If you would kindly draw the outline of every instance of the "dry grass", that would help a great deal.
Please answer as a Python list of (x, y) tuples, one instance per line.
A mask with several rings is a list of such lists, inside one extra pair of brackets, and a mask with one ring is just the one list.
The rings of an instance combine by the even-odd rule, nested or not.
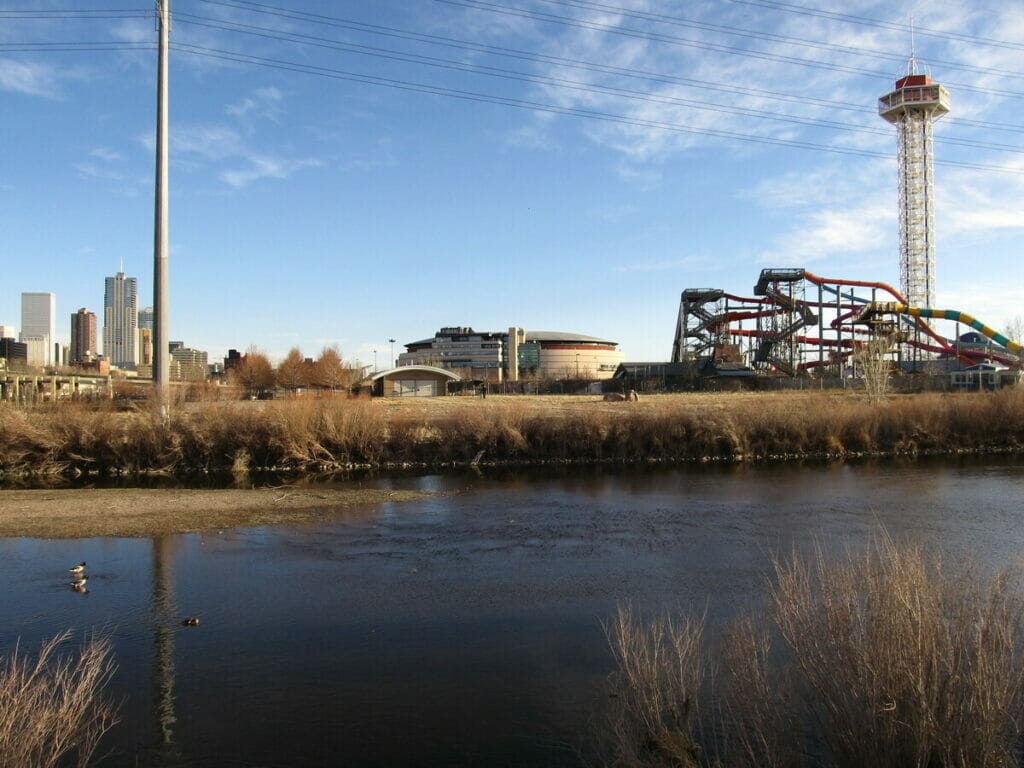
[(996, 393), (905, 395), (874, 404), (852, 394), (813, 392), (659, 395), (634, 403), (607, 403), (593, 396), (396, 399), (375, 401), (329, 398), (260, 402), (211, 401), (179, 405), (168, 423), (146, 406), (130, 412), (115, 411), (110, 405), (60, 404), (25, 412), (0, 403), (0, 472), (23, 474), (172, 472), (181, 473), (259, 469), (310, 471), (407, 462), (432, 464), (470, 461), (483, 450), (486, 461), (669, 461), (710, 459), (743, 460), (800, 456), (849, 456), (863, 453), (904, 454), (1021, 449), (1024, 445), (1024, 391), (1006, 390)]
[(104, 695), (104, 689), (114, 670), (109, 641), (94, 638), (85, 642), (76, 655), (61, 653), (71, 634), (66, 632), (43, 643), (34, 659), (27, 658), (17, 650), (8, 657), (0, 670), (0, 768), (46, 768), (59, 765), (87, 766), (91, 760), (104, 733), (117, 722), (116, 708)]
[[(735, 623), (722, 644), (723, 671), (714, 691), (715, 707), (702, 711), (703, 718), (716, 718), (718, 738), (702, 746), (693, 729), (698, 716), (674, 717), (672, 701), (692, 701), (700, 689), (701, 672), (688, 670), (704, 660), (696, 645), (676, 646), (686, 653), (650, 653), (650, 648), (672, 649), (663, 619), (643, 628), (634, 618), (614, 624), (612, 635), (617, 669), (614, 680), (629, 690), (617, 700), (615, 715), (622, 727), (609, 729), (615, 757), (608, 764), (651, 765), (797, 766), (962, 768), (1018, 765), (1024, 697), (1024, 598), (1019, 571), (984, 578), (968, 566), (948, 571), (939, 558), (914, 547), (899, 547), (882, 533), (865, 552), (830, 562), (821, 554), (777, 560), (768, 586), (770, 608), (763, 618), (746, 617)], [(687, 745), (668, 763), (651, 745)], [(660, 731), (675, 727), (676, 734), (666, 737)]]

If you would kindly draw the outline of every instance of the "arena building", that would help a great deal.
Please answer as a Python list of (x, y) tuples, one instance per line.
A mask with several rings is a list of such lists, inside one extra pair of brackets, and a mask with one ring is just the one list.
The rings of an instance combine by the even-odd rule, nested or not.
[(469, 327), (447, 327), (441, 329), (431, 338), (406, 344), (406, 351), (399, 356), (398, 365), (430, 365), (459, 372), (461, 378), (495, 382), (535, 378), (597, 380), (610, 378), (624, 358), (615, 341), (571, 333), (544, 331), (528, 331), (514, 327), (505, 332), (481, 332)]

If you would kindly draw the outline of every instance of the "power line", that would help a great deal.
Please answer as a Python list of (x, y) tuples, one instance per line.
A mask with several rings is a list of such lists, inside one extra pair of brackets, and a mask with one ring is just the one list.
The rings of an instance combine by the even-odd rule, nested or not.
[[(292, 42), (348, 52), (388, 60), (472, 73), (509, 80), (549, 86), (586, 93), (613, 96), (646, 102), (763, 119), (818, 128), (830, 128), (842, 131), (887, 136), (890, 132), (882, 128), (860, 126), (829, 120), (791, 115), (765, 110), (733, 106), (686, 98), (656, 94), (629, 89), (545, 76), (503, 68), (472, 64), (352, 43), (345, 43), (327, 38), (277, 30), (179, 13), (176, 17), (179, 23), (191, 24), (226, 31), (253, 35), (281, 42)], [(943, 143), (985, 148), (1007, 152), (1024, 152), (1021, 147), (949, 137), (941, 139)]]
[[(906, 56), (876, 49), (845, 45), (822, 41), (705, 22), (664, 14), (633, 10), (590, 0), (539, 0), (546, 3), (587, 10), (597, 10), (615, 13), (630, 18), (688, 28), (698, 29), (751, 39), (797, 45), (814, 49), (868, 57), (898, 62), (906, 62)], [(927, 61), (947, 68), (983, 74), (992, 74), (1017, 79), (1024, 79), (1024, 73), (945, 60), (929, 57)]]
[[(620, 67), (519, 49), (492, 45), (455, 38), (416, 32), (411, 30), (366, 23), (340, 17), (296, 11), (250, 0), (200, 0), (204, 3), (274, 16), (294, 21), (304, 21), (326, 26), (471, 51), (541, 63), (550, 63), (584, 70), (628, 77), (669, 84), (677, 84), (714, 91), (775, 99), (788, 102), (823, 106), (830, 109), (874, 114), (874, 109), (836, 101), (730, 84), (719, 83), (624, 67)], [(951, 116), (946, 119), (947, 123), (1011, 132), (1024, 131), (1024, 125), (974, 120), (958, 116)]]
[[(566, 107), (523, 99), (457, 89), (318, 66), (187, 44), (178, 43), (173, 46), (176, 50), (206, 57), (341, 80), (469, 101), (514, 107), (534, 111), (580, 117), (636, 127), (652, 128), (669, 132), (739, 140), (748, 142), (888, 160), (890, 154), (848, 147), (840, 147), (799, 140), (754, 135), (719, 129), (699, 128), (660, 121), (644, 119), (576, 107)], [(1018, 175), (1024, 171), (1002, 166), (937, 159), (935, 164), (978, 170), (993, 171)]]
[(985, 45), (1016, 50), (1024, 50), (1024, 44), (987, 37), (945, 31), (893, 22), (866, 17), (812, 8), (789, 3), (770, 0), (730, 0), (730, 2), (778, 10), (791, 13), (847, 22), (867, 26), (903, 32), (909, 36), (912, 32), (916, 35), (921, 35), (941, 39)]
[[(879, 78), (889, 77), (889, 73), (771, 53), (712, 43), (626, 27), (582, 21), (569, 17), (526, 9), (503, 6), (483, 0), (434, 0), (435, 2), (519, 18), (532, 19), (565, 26), (607, 33), (630, 38), (650, 40), (667, 44), (738, 55), (756, 59), (787, 63), (806, 67)], [(1015, 98), (1024, 98), (1024, 92), (980, 87), (964, 83), (948, 82), (950, 86), (965, 91)]]

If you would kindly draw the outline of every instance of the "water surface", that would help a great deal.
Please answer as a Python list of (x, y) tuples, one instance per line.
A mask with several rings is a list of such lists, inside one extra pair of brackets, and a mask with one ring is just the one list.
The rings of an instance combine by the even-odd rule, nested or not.
[[(0, 652), (7, 652), (18, 637), (30, 645), (65, 628), (105, 631), (112, 636), (119, 668), (110, 691), (125, 702), (103, 765), (375, 766), (578, 765), (591, 748), (593, 723), (603, 705), (602, 683), (611, 667), (601, 625), (624, 600), (652, 612), (668, 607), (706, 611), (715, 625), (757, 601), (771, 554), (818, 543), (832, 551), (862, 544), (880, 524), (895, 536), (999, 568), (1024, 553), (1024, 464), (1012, 458), (957, 462), (564, 470), (452, 476), (389, 477), (349, 482), (438, 491), (429, 499), (344, 512), (327, 510), (311, 524), (142, 539), (0, 540), (0, 576), (6, 588), (0, 606)], [(89, 562), (89, 594), (69, 591), (65, 569), (80, 560)], [(200, 627), (180, 626), (186, 615), (200, 616)]]

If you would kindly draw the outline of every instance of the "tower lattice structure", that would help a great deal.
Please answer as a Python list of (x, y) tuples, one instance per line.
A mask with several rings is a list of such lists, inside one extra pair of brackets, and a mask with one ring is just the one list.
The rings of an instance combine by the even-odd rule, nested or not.
[(899, 176), (900, 262), (901, 290), (910, 306), (929, 307), (935, 306), (935, 256), (933, 123), (950, 110), (950, 96), (946, 89), (927, 75), (917, 74), (915, 61), (911, 57), (910, 74), (896, 81), (894, 90), (879, 99), (879, 114), (897, 128)]

